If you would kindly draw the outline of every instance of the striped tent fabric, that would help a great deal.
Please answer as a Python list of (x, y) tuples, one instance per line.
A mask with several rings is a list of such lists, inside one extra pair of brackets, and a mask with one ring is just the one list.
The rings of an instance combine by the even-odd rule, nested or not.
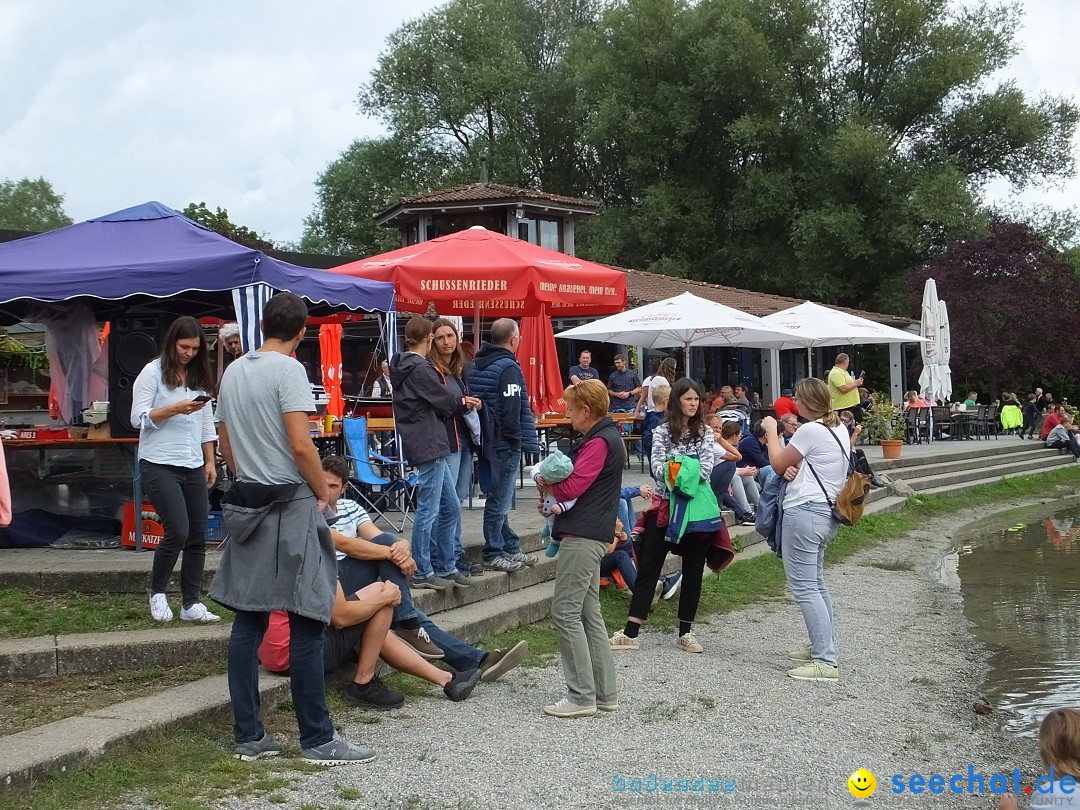
[(232, 294), (237, 323), (239, 327), (243, 350), (245, 353), (256, 349), (262, 344), (262, 338), (260, 325), (264, 306), (274, 294), (274, 290), (264, 283), (257, 283), (232, 290)]

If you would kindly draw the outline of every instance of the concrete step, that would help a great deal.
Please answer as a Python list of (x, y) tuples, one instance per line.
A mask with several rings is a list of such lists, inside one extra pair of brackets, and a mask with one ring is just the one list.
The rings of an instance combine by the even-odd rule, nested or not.
[[(165, 690), (155, 695), (127, 701), (0, 738), (0, 782), (6, 791), (27, 789), (51, 773), (84, 765), (105, 754), (142, 739), (151, 734), (172, 728), (197, 717), (225, 711), (229, 706), (227, 676), (221, 674)], [(289, 680), (263, 672), (260, 684), (261, 700), (265, 711), (289, 695)]]
[[(1013, 436), (1002, 436), (998, 439), (961, 441), (955, 442), (946, 440), (934, 442), (929, 445), (915, 445), (920, 451), (918, 455), (908, 451), (909, 445), (901, 449), (901, 459), (891, 460), (880, 459), (872, 463), (875, 467), (889, 472), (905, 467), (918, 466), (990, 456), (1006, 455), (1046, 449), (1041, 441), (1021, 440)], [(924, 447), (928, 452), (922, 452)], [(939, 447), (941, 452), (935, 452)], [(957, 445), (963, 448), (958, 450)]]
[(934, 474), (942, 475), (993, 466), (1026, 463), (1053, 458), (1057, 455), (1057, 451), (1040, 447), (1004, 454), (984, 454), (976, 456), (957, 458), (951, 458), (934, 463), (915, 464), (903, 467), (889, 468), (882, 468), (883, 462), (871, 463), (875, 470), (880, 470), (895, 479), (908, 480)]
[(1048, 456), (1038, 456), (1015, 461), (1009, 460), (977, 467), (953, 471), (935, 470), (929, 474), (904, 479), (905, 483), (917, 492), (947, 486), (966, 483), (973, 484), (982, 482), (982, 480), (999, 476), (1035, 472), (1042, 472), (1072, 463), (1072, 456), (1061, 457), (1056, 455)]

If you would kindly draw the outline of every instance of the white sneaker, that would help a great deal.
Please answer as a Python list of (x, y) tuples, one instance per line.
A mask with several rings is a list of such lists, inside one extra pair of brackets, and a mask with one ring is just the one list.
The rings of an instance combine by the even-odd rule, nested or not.
[(220, 620), (220, 616), (211, 613), (202, 602), (193, 604), (190, 608), (182, 608), (180, 615), (181, 620), (206, 623), (216, 622)]
[(168, 604), (166, 595), (163, 593), (157, 593), (150, 596), (149, 604), (152, 618), (156, 621), (163, 622), (169, 622), (173, 620), (173, 613)]
[(624, 631), (618, 630), (611, 638), (609, 642), (610, 649), (613, 651), (635, 651), (640, 649), (640, 645), (637, 638), (631, 638), (625, 635)]

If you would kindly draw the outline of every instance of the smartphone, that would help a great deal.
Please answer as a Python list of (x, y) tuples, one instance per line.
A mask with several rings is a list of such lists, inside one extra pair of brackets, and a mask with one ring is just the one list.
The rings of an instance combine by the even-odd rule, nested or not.
[(210, 396), (205, 394), (194, 398), (194, 402), (207, 402), (211, 400)]

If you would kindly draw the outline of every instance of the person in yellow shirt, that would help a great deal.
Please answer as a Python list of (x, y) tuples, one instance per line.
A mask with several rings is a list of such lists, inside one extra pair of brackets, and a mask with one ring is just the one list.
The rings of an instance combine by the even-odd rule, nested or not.
[(856, 422), (861, 422), (863, 415), (861, 404), (862, 398), (860, 390), (864, 384), (863, 375), (855, 379), (848, 370), (850, 359), (846, 353), (841, 353), (836, 356), (834, 366), (830, 371), (828, 377), (828, 385), (833, 411), (851, 410)]

